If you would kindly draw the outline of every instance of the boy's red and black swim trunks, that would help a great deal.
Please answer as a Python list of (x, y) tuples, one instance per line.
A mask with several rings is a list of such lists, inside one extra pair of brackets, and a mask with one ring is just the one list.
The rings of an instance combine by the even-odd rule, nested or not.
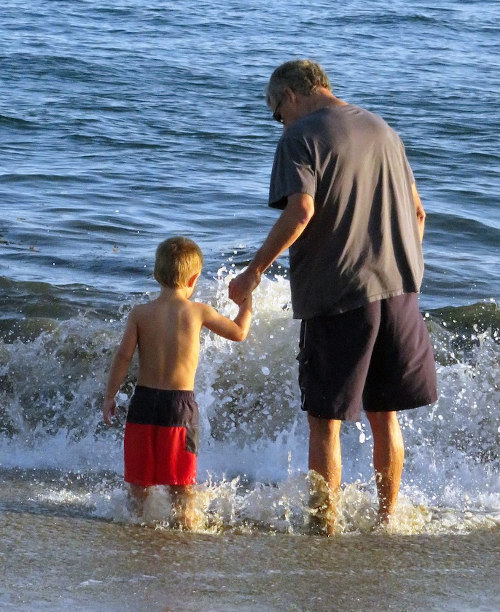
[(124, 447), (125, 481), (137, 485), (147, 487), (157, 485), (189, 485), (196, 483), (198, 440), (198, 407), (192, 391), (155, 389), (137, 385), (129, 407), (125, 431)]

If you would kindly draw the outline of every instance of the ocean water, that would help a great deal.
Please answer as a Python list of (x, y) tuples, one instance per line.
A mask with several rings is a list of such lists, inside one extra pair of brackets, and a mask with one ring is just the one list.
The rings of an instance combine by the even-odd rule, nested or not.
[[(134, 609), (138, 604), (149, 609), (286, 610), (381, 608), (376, 596), (385, 597), (386, 609), (492, 610), (500, 597), (494, 571), (500, 535), (500, 349), (500, 260), (498, 66), (498, 2), (479, 1), (335, 3), (320, 2), (171, 2), (124, 0), (106, 6), (94, 0), (48, 2), (5, 1), (0, 26), (0, 501), (1, 557), (10, 569), (0, 600), (1, 609)], [(118, 423), (109, 430), (100, 423), (100, 405), (107, 369), (130, 307), (155, 295), (152, 267), (156, 243), (173, 234), (189, 235), (201, 245), (206, 263), (196, 296), (230, 316), (236, 311), (227, 298), (227, 283), (250, 259), (277, 217), (266, 205), (270, 169), (280, 128), (265, 105), (264, 90), (272, 69), (285, 60), (308, 56), (325, 66), (337, 96), (379, 113), (402, 135), (428, 217), (424, 245), (426, 271), (420, 301), (435, 346), (440, 400), (434, 405), (400, 415), (407, 455), (397, 518), (390, 534), (373, 534), (376, 504), (370, 431), (365, 421), (343, 426), (342, 534), (332, 541), (307, 535), (307, 427), (299, 406), (296, 367), (298, 324), (291, 317), (286, 255), (274, 265), (256, 292), (254, 321), (249, 339), (239, 346), (204, 333), (196, 390), (202, 417), (198, 501), (207, 525), (198, 535), (173, 531), (169, 503), (162, 490), (153, 493), (141, 526), (126, 512), (122, 462), (123, 423), (134, 382), (133, 367), (121, 391)], [(183, 571), (160, 566), (178, 588), (175, 597), (155, 573), (155, 561), (175, 551)], [(379, 559), (395, 559), (410, 549), (418, 576), (397, 563), (371, 574)], [(403, 580), (390, 597), (377, 589), (375, 577), (394, 575)], [(111, 575), (102, 564), (107, 555), (123, 555), (131, 562)], [(344, 592), (331, 591), (332, 578), (345, 580)], [(241, 559), (241, 573), (231, 573), (231, 557)], [(178, 586), (188, 576), (198, 576), (192, 589)], [(258, 571), (261, 555), (266, 556), (266, 583)], [(314, 561), (320, 572), (311, 579)]]

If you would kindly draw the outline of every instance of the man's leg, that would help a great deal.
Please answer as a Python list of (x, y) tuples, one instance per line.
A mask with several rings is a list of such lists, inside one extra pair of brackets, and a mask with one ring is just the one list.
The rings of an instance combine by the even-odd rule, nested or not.
[(326, 505), (321, 513), (324, 517), (322, 528), (330, 535), (335, 534), (338, 515), (338, 499), (340, 490), (341, 474), (340, 420), (326, 419), (314, 417), (308, 414), (310, 432), (309, 443), (309, 470), (314, 470), (323, 477), (327, 485)]
[(381, 523), (388, 522), (390, 516), (394, 513), (398, 497), (404, 460), (404, 443), (396, 411), (383, 411), (381, 412), (366, 412), (373, 433), (374, 443), (373, 459), (379, 500), (379, 518)]

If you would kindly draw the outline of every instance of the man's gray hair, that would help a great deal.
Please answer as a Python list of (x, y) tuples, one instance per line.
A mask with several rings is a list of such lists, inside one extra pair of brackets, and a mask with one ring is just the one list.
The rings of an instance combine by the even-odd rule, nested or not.
[(320, 88), (325, 88), (331, 91), (331, 87), (328, 77), (320, 65), (310, 60), (293, 60), (284, 63), (274, 70), (269, 81), (266, 92), (266, 102), (270, 106), (271, 99), (275, 102), (282, 99), (285, 89), (288, 88), (297, 93), (307, 96), (314, 94)]

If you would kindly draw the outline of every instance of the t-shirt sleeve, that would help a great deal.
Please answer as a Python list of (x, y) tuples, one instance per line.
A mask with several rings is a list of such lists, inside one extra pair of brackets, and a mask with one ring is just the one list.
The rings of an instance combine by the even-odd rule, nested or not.
[(275, 155), (271, 177), (269, 195), (269, 206), (273, 208), (284, 209), (287, 203), (287, 197), (295, 193), (304, 193), (315, 197), (316, 187), (316, 180), (309, 151), (303, 139), (288, 137), (284, 134), (278, 144)]
[(400, 142), (401, 152), (402, 156), (404, 165), (407, 175), (408, 179), (412, 185), (415, 181), (415, 180), (413, 172), (408, 160), (404, 144), (400, 138)]

